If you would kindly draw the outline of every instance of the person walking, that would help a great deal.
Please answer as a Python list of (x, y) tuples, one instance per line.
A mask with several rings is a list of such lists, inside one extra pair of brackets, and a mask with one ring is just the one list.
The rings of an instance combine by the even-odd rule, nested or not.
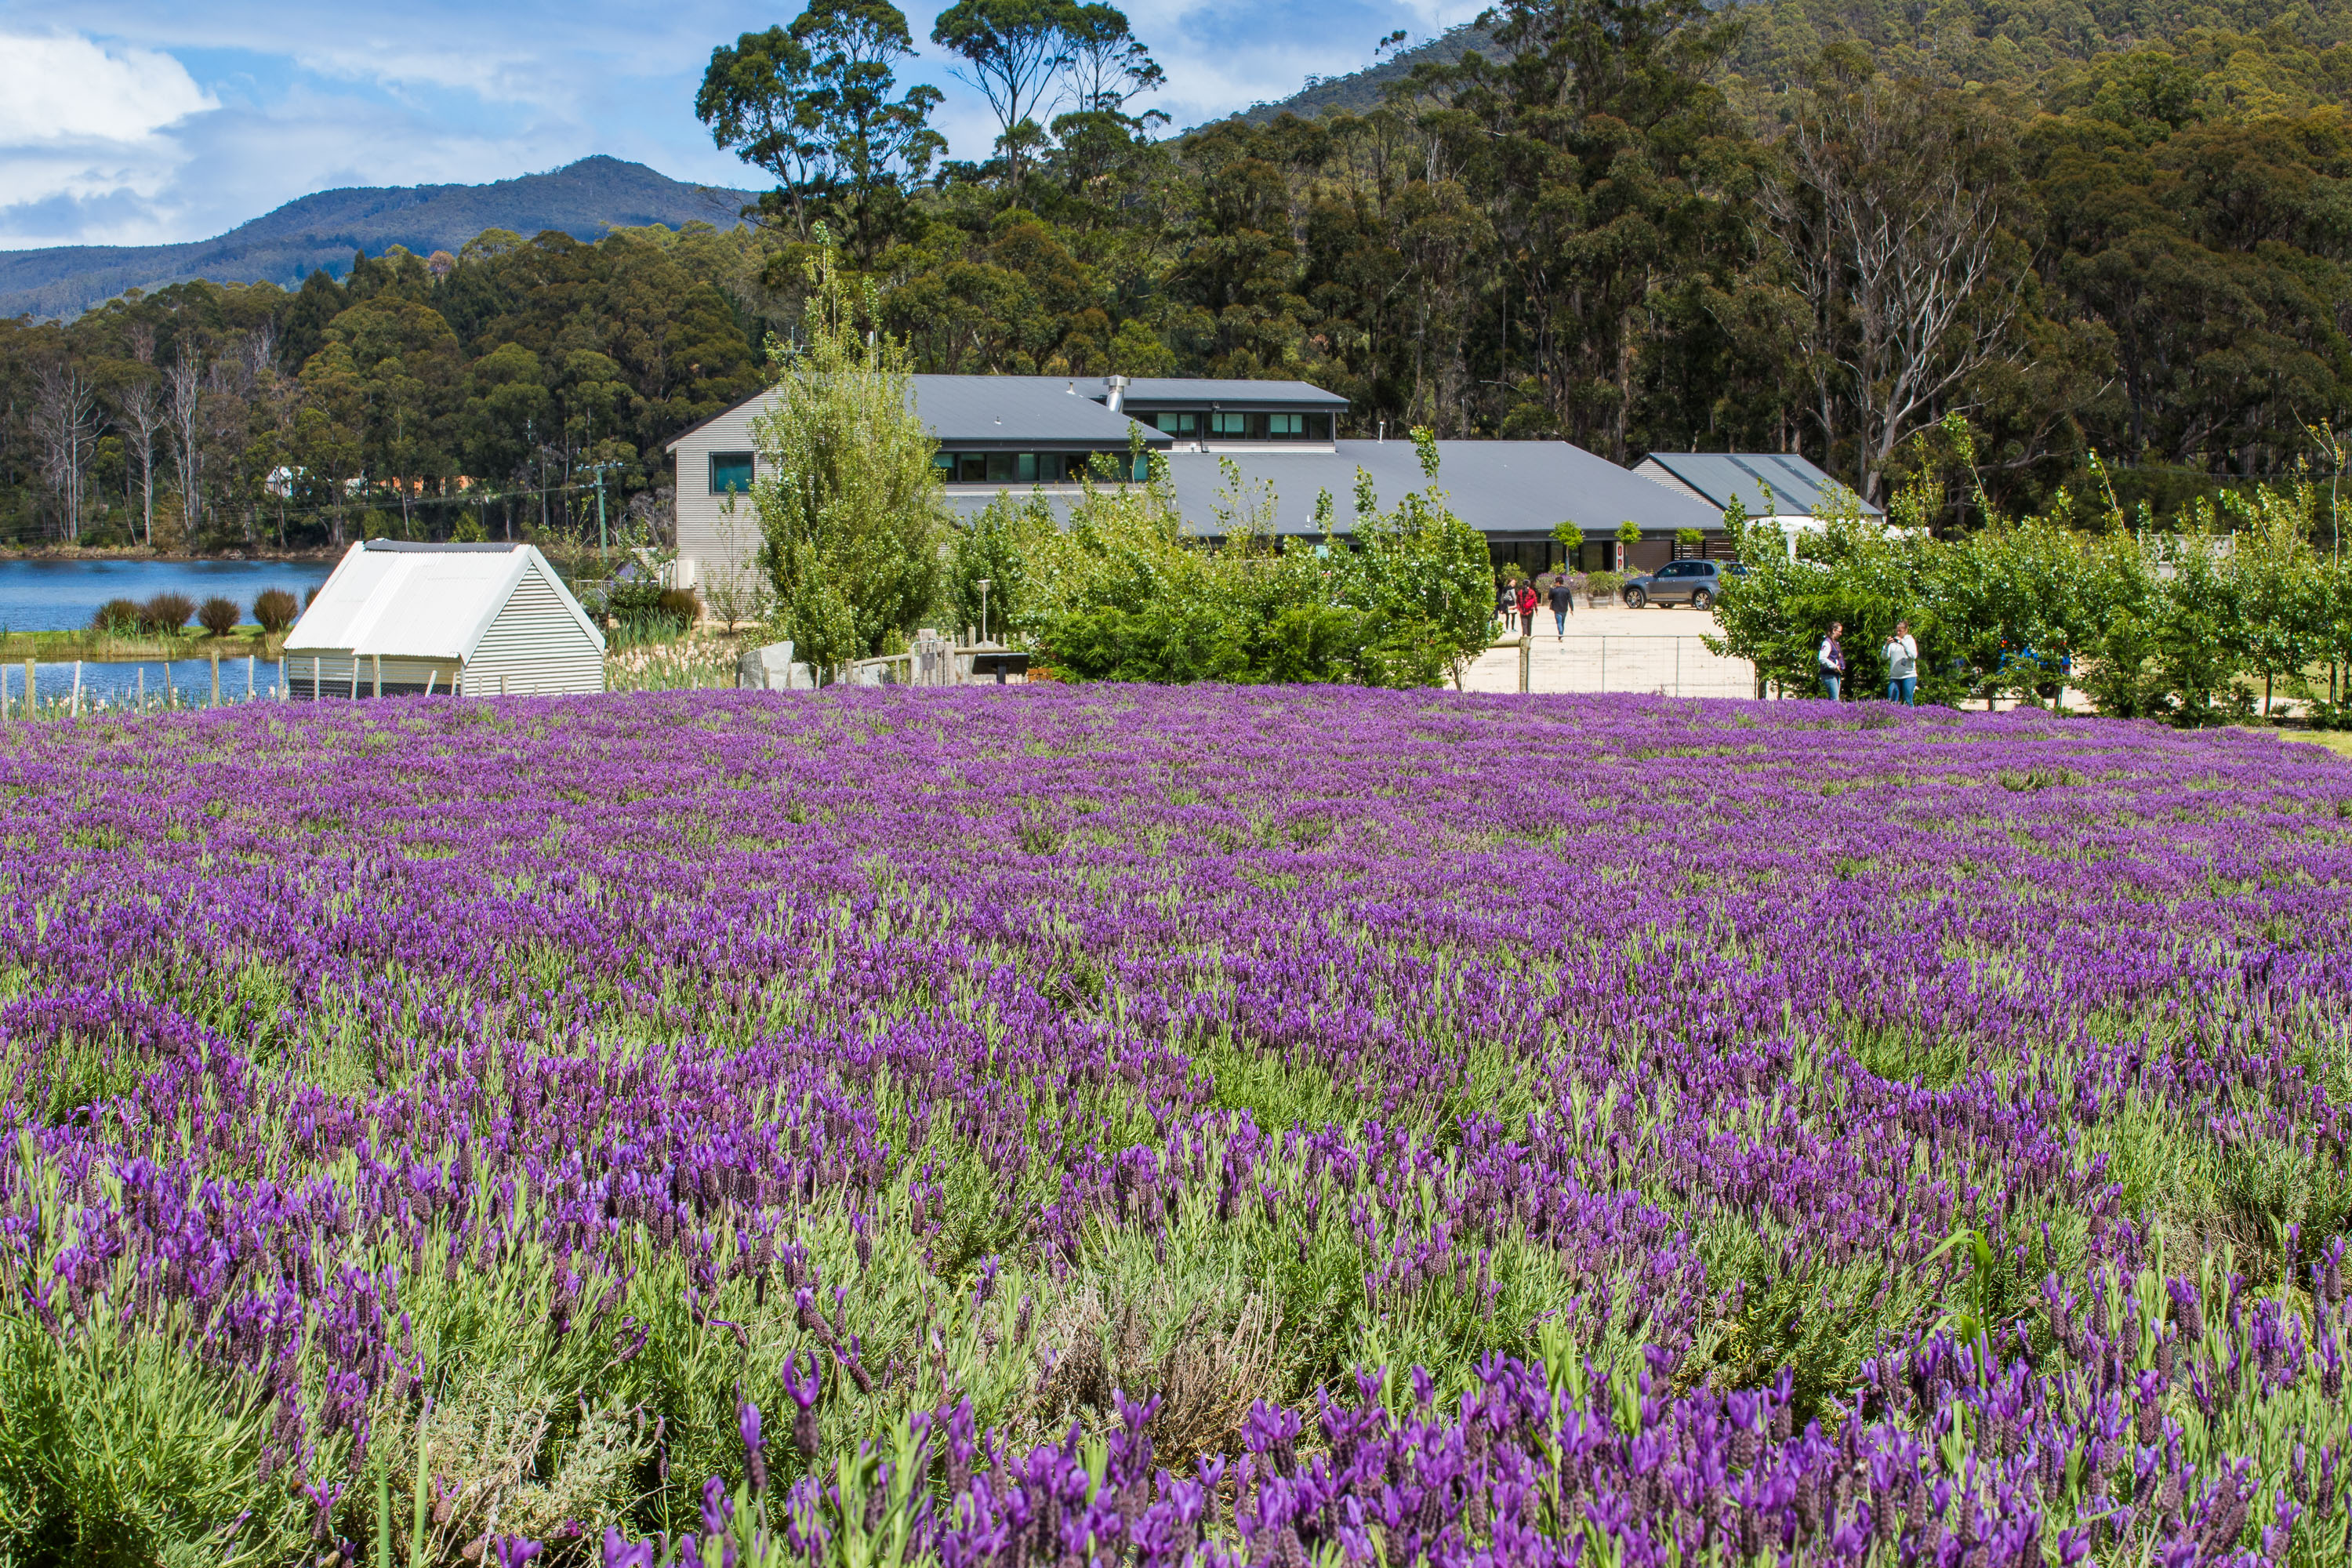
[(1517, 595), (1514, 584), (1509, 578), (1501, 579), (1498, 586), (1496, 610), (1497, 627), (1496, 637), (1507, 637), (1517, 607)]
[(1899, 620), (1882, 650), (1887, 666), (1887, 700), (1916, 707), (1916, 673), (1918, 656), (1917, 643), (1909, 631), (1907, 621)]
[(1822, 687), (1828, 700), (1833, 702), (1841, 700), (1841, 689), (1847, 666), (1842, 644), (1843, 623), (1833, 623), (1817, 653), (1817, 671)]
[(1549, 605), (1555, 617), (1556, 630), (1556, 640), (1564, 640), (1566, 618), (1573, 613), (1573, 590), (1565, 572), (1553, 578), (1549, 594)]
[(1520, 618), (1520, 630), (1523, 637), (1531, 636), (1534, 618), (1539, 601), (1532, 584), (1522, 584), (1519, 590), (1517, 604)]

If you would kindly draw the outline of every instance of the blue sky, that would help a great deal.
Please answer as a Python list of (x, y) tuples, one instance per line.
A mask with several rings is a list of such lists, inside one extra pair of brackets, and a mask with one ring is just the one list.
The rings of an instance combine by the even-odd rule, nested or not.
[[(65, 244), (149, 244), (208, 237), (305, 193), (343, 185), (488, 181), (548, 169), (598, 152), (642, 162), (682, 181), (755, 184), (751, 172), (711, 145), (690, 104), (711, 47), (798, 12), (698, 0), (657, 5), (433, 0), (364, 7), (268, 0), (160, 4), (151, 0), (78, 0), (72, 6), (0, 0), (0, 249)], [(1136, 0), (1124, 8), (1171, 79), (1154, 102), (1183, 125), (1295, 90), (1308, 74), (1334, 75), (1369, 63), (1379, 37), (1400, 27), (1420, 39), (1478, 12), (1475, 0)], [(961, 157), (983, 156), (993, 132), (979, 97), (951, 79), (929, 45), (900, 80), (929, 80), (949, 94), (938, 121)], [(919, 3), (907, 14), (919, 42), (941, 4)]]

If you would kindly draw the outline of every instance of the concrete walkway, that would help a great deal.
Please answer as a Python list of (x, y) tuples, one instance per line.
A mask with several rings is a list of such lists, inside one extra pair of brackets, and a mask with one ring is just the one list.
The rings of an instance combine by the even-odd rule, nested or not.
[[(1638, 692), (1667, 695), (1754, 698), (1754, 670), (1748, 661), (1717, 657), (1706, 649), (1700, 637), (1715, 631), (1713, 616), (1685, 608), (1649, 607), (1635, 611), (1613, 605), (1596, 608), (1580, 607), (1569, 618), (1565, 638), (1557, 637), (1549, 610), (1538, 611), (1530, 660), (1530, 692)], [(1464, 678), (1465, 690), (1516, 692), (1518, 689), (1518, 649), (1516, 646), (1490, 648)]]

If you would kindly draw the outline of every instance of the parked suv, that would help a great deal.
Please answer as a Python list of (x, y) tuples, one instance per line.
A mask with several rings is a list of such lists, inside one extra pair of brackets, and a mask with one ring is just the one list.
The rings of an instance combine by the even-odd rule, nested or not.
[(1737, 563), (1701, 559), (1686, 559), (1669, 563), (1652, 574), (1631, 579), (1621, 588), (1622, 601), (1628, 608), (1640, 608), (1654, 601), (1662, 605), (1685, 603), (1696, 610), (1711, 609), (1725, 583), (1741, 574), (1744, 569)]

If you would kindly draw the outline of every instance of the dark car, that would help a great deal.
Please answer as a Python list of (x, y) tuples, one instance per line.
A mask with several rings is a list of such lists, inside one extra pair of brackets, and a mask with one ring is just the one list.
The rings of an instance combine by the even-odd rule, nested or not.
[(1622, 602), (1629, 608), (1640, 608), (1653, 602), (1662, 605), (1685, 604), (1702, 611), (1712, 607), (1726, 583), (1742, 574), (1744, 569), (1737, 563), (1700, 559), (1672, 561), (1654, 573), (1628, 580), (1622, 588)]

